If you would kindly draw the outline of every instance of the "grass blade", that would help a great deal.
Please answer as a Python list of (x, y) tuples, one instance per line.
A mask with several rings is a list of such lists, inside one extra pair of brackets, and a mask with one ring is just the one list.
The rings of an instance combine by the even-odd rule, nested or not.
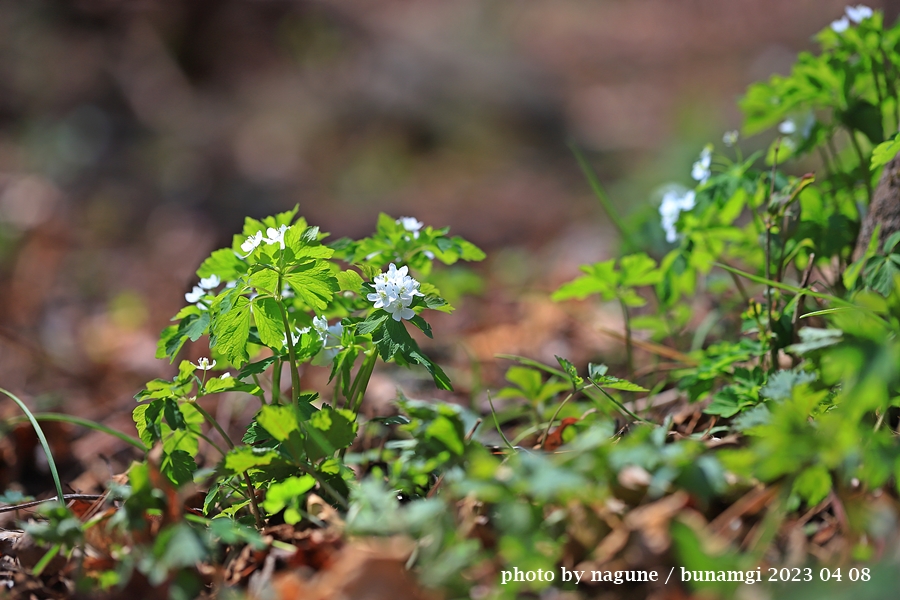
[[(116, 430), (97, 422), (70, 415), (59, 413), (34, 413), (33, 416), (37, 421), (58, 422), (66, 422), (105, 433), (113, 436), (144, 452), (150, 450), (138, 439)], [(16, 417), (6, 420), (7, 424), (15, 424), (28, 420), (26, 416)]]
[(7, 390), (0, 387), (0, 393), (4, 394), (14, 401), (25, 414), (30, 422), (42, 446), (47, 459), (49, 468), (56, 487), (57, 495), (59, 501), (61, 505), (65, 506), (64, 494), (56, 465), (46, 438), (40, 426), (34, 416), (25, 404), (16, 396)]

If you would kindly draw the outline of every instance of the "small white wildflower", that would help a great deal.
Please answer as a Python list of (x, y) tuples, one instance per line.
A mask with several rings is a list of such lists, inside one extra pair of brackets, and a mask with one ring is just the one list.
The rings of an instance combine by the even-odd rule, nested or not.
[(214, 368), (216, 364), (215, 360), (210, 361), (207, 357), (202, 357), (198, 359), (198, 364), (191, 363), (195, 368), (204, 371), (208, 371)]
[(659, 212), (661, 217), (661, 224), (666, 234), (666, 241), (673, 244), (677, 239), (677, 234), (676, 223), (681, 212), (691, 210), (695, 204), (695, 192), (691, 190), (684, 192), (677, 190), (670, 190), (664, 194), (662, 202), (659, 208)]
[(220, 377), (221, 380), (228, 380), (232, 378), (233, 377), (231, 373), (229, 372), (224, 372)]
[(419, 235), (419, 231), (423, 226), (422, 222), (413, 217), (401, 217), (395, 221), (397, 224), (401, 224), (405, 230), (412, 233), (414, 239), (418, 239)]
[(260, 230), (254, 234), (250, 236), (242, 243), (241, 248), (246, 253), (245, 257), (251, 253), (262, 243), (263, 239), (263, 234)]
[(238, 282), (233, 280), (231, 281), (226, 282), (225, 287), (227, 289), (232, 289), (236, 287)]
[(730, 131), (726, 131), (723, 135), (723, 142), (726, 147), (730, 147), (734, 146), (737, 142), (739, 138), (739, 132), (736, 130), (732, 130)]
[(797, 129), (796, 124), (794, 120), (789, 118), (782, 122), (778, 127), (779, 132), (784, 135), (791, 135), (795, 133)]
[(282, 291), (281, 296), (283, 299), (292, 298), (296, 295), (295, 294), (292, 288), (288, 285), (284, 285)]
[(191, 292), (185, 293), (185, 300), (190, 303), (197, 303), (204, 297), (206, 293), (204, 289), (199, 286), (194, 286)]
[(847, 30), (850, 24), (847, 16), (843, 16), (843, 17), (839, 19), (832, 22), (830, 26), (832, 30), (837, 33), (841, 33)]
[(340, 351), (342, 347), (340, 343), (343, 333), (343, 326), (340, 321), (330, 326), (329, 326), (326, 318), (317, 316), (313, 318), (313, 328), (318, 333), (323, 345), (322, 351), (314, 363), (318, 365), (327, 364), (331, 363)]
[(435, 256), (434, 253), (428, 250), (423, 250), (423, 255), (430, 260), (434, 260)]
[(846, 16), (852, 21), (857, 24), (873, 16), (873, 11), (870, 7), (863, 5), (854, 6), (847, 6), (845, 9)]
[(367, 295), (367, 299), (373, 302), (373, 306), (389, 312), (394, 320), (399, 322), (403, 319), (410, 319), (415, 316), (415, 312), (409, 308), (415, 296), (425, 296), (419, 290), (420, 283), (408, 275), (408, 267), (404, 266), (399, 269), (392, 262), (387, 273), (382, 273), (373, 279), (375, 291)]
[(708, 144), (701, 152), (699, 159), (693, 164), (692, 171), (692, 178), (696, 180), (701, 184), (705, 183), (709, 178), (711, 174), (710, 165), (711, 167), (711, 153), (712, 149)]
[(199, 287), (205, 290), (211, 290), (216, 288), (222, 282), (217, 274), (213, 274), (206, 278), (201, 278), (199, 283)]
[(285, 250), (284, 234), (289, 228), (288, 226), (283, 224), (277, 229), (271, 227), (267, 229), (267, 237), (262, 239), (269, 245), (278, 243), (281, 249)]
[[(309, 332), (309, 327), (301, 329), (295, 329), (291, 334), (291, 345), (295, 346), (299, 343), (301, 336)], [(287, 339), (287, 334), (283, 335), (282, 343), (284, 346), (288, 346)]]

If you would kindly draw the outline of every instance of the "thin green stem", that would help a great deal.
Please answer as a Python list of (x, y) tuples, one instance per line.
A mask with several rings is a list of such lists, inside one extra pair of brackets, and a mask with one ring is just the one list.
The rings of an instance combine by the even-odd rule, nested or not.
[(860, 164), (860, 168), (863, 174), (864, 183), (866, 188), (869, 201), (870, 205), (873, 194), (871, 183), (871, 174), (869, 170), (869, 165), (856, 138), (855, 132), (851, 129), (847, 129), (852, 145), (857, 155)]
[(633, 246), (633, 242), (631, 233), (609, 199), (594, 171), (578, 147), (573, 141), (568, 144), (575, 157), (596, 198), (614, 226), (618, 231), (620, 235), (629, 246)]
[[(289, 354), (292, 388), (291, 403), (296, 406), (300, 395), (300, 385), (299, 374), (294, 346), (292, 337), (292, 333), (286, 309), (279, 294), (275, 299), (282, 317), (283, 325), (286, 332), (286, 338)], [(281, 284), (281, 277), (279, 274), (279, 287)]]
[(548, 438), (553, 424), (565, 404), (582, 388), (576, 388), (574, 391), (567, 395), (564, 399), (558, 406), (552, 417), (550, 418), (543, 436), (538, 441), (539, 445), (542, 447)]
[(34, 416), (22, 400), (7, 390), (0, 388), (0, 392), (13, 400), (26, 415), (36, 434), (45, 454), (48, 464), (57, 492), (57, 497), (61, 505), (65, 505), (64, 495), (58, 471), (48, 442), (40, 426)]
[(272, 404), (280, 404), (281, 381), (283, 361), (277, 357), (273, 364), (272, 379), (272, 389), (271, 393), (272, 399)]
[(496, 429), (504, 442), (510, 450), (515, 451), (515, 447), (510, 442), (503, 432), (500, 426), (492, 400), (490, 390), (487, 390), (487, 395), (492, 416)]
[(640, 417), (626, 407), (614, 398), (592, 379), (588, 378), (592, 385), (597, 389), (622, 412), (626, 415), (638, 422), (642, 422), (647, 423), (648, 421)]
[[(263, 523), (260, 510), (257, 503), (255, 489), (247, 471), (243, 471), (242, 475), (247, 487), (252, 511), (258, 528), (263, 528)], [(217, 430), (231, 449), (235, 447), (233, 442), (227, 433), (208, 411), (205, 410), (198, 402), (194, 402), (195, 407), (207, 421), (211, 425)]]
[(632, 330), (630, 323), (630, 317), (627, 305), (621, 297), (619, 301), (623, 316), (625, 337), (626, 362), (626, 366), (628, 377), (631, 378), (634, 369), (633, 360)]
[(377, 348), (373, 347), (366, 355), (366, 358), (358, 371), (351, 388), (349, 401), (351, 410), (354, 414), (358, 414), (362, 404), (367, 386), (373, 372), (378, 357)]
[(347, 509), (349, 508), (349, 504), (346, 498), (338, 492), (314, 469), (302, 463), (298, 463), (297, 466), (307, 474), (311, 475), (323, 489), (331, 495), (343, 508)]

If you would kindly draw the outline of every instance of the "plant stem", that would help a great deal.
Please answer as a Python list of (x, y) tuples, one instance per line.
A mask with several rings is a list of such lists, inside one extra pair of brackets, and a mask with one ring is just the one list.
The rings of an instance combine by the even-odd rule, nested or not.
[[(242, 475), (247, 486), (252, 511), (258, 528), (262, 529), (263, 525), (261, 514), (256, 498), (256, 492), (249, 475), (248, 471), (244, 471)], [(204, 417), (220, 434), (228, 445), (232, 450), (235, 446), (225, 430), (221, 426), (212, 416), (212, 415), (196, 402), (194, 402), (194, 406)]]
[(505, 435), (502, 430), (496, 415), (496, 411), (493, 405), (490, 390), (487, 390), (487, 395), (491, 412), (496, 429), (504, 442), (510, 450), (515, 451), (515, 448)]
[[(286, 338), (289, 354), (289, 358), (291, 366), (291, 372), (292, 390), (291, 403), (296, 406), (299, 399), (300, 391), (300, 383), (295, 351), (292, 337), (292, 333), (286, 309), (279, 294), (275, 299), (282, 317), (283, 324), (286, 332)], [(281, 284), (281, 277), (279, 274), (279, 287)]]
[(568, 145), (575, 157), (596, 198), (614, 226), (627, 244), (633, 247), (633, 242), (631, 234), (606, 194), (594, 171), (578, 147), (574, 142), (570, 141)]
[(273, 364), (272, 379), (272, 389), (271, 393), (272, 399), (272, 404), (279, 404), (280, 402), (282, 369), (283, 363), (281, 359), (277, 358), (276, 359)]
[(357, 374), (351, 387), (350, 394), (348, 400), (350, 408), (354, 415), (358, 414), (362, 404), (367, 386), (374, 369), (378, 357), (377, 348), (374, 347), (365, 355), (366, 357)]
[(625, 339), (626, 359), (626, 369), (629, 378), (631, 378), (633, 371), (633, 355), (632, 332), (630, 324), (630, 317), (628, 308), (623, 299), (619, 297), (619, 301), (623, 316), (624, 322)]
[(57, 498), (61, 505), (65, 505), (64, 495), (58, 471), (47, 440), (40, 426), (34, 416), (22, 400), (7, 390), (0, 388), (0, 392), (14, 401), (25, 414), (32, 426), (44, 451), (48, 464), (57, 492)]
[(554, 421), (555, 421), (563, 406), (582, 388), (578, 388), (567, 395), (562, 402), (558, 405), (556, 410), (548, 423), (543, 436), (537, 441), (542, 448), (548, 438)]
[(871, 185), (871, 174), (869, 170), (869, 166), (865, 159), (860, 146), (853, 130), (848, 128), (847, 130), (853, 147), (859, 160), (861, 170), (863, 174), (865, 187), (866, 188), (870, 206), (871, 204), (873, 192)]
[(333, 497), (343, 508), (348, 509), (349, 505), (348, 501), (339, 493), (325, 480), (321, 476), (316, 470), (302, 463), (298, 463), (298, 468), (313, 477), (321, 487)]

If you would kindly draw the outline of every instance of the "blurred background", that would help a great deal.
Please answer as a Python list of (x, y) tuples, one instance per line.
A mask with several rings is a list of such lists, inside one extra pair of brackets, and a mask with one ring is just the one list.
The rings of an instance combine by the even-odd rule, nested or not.
[[(583, 149), (615, 205), (631, 219), (656, 210), (653, 191), (666, 182), (690, 183), (690, 167), (703, 145), (742, 124), (736, 101), (749, 83), (788, 71), (798, 52), (815, 48), (811, 36), (843, 13), (843, 0), (367, 0), (158, 0), (0, 0), (0, 386), (19, 394), (35, 409), (68, 411), (132, 433), (133, 395), (148, 378), (169, 374), (171, 366), (153, 358), (158, 333), (181, 306), (201, 260), (240, 229), (244, 216), (261, 217), (300, 204), (300, 214), (335, 237), (368, 235), (380, 211), (450, 228), (488, 251), (488, 260), (475, 268), (481, 283), (458, 270), (445, 277), (477, 295), (457, 301), (458, 313), (433, 319), (442, 346), (432, 350), (450, 369), (462, 397), (497, 375), (489, 369), (494, 353), (509, 352), (551, 361), (556, 353), (578, 362), (616, 351), (617, 343), (583, 325), (592, 319), (616, 325), (617, 311), (594, 306), (556, 306), (544, 293), (577, 274), (577, 265), (614, 256), (618, 241), (567, 145), (571, 140)], [(109, 436), (48, 425), (71, 488), (87, 492), (127, 466), (131, 454)], [(14, 482), (33, 492), (51, 489), (26, 427), (0, 440), (0, 490)], [(393, 380), (373, 380), (373, 402), (394, 396)], [(215, 409), (246, 419), (244, 406), (223, 404)], [(894, 22), (900, 2), (875, 3)], [(191, 358), (208, 353), (202, 341), (187, 351)], [(0, 417), (17, 413), (11, 403), (0, 403)], [(740, 142), (750, 151), (767, 140)], [(312, 386), (322, 375), (305, 374)]]

